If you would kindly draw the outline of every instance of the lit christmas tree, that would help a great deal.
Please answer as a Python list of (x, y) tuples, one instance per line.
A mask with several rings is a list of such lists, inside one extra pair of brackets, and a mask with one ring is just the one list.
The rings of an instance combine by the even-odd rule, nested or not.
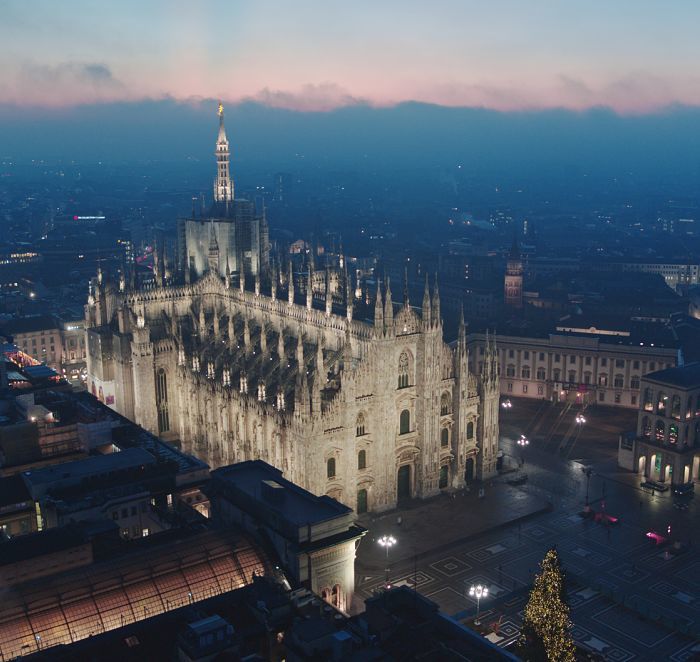
[(575, 658), (575, 646), (570, 635), (571, 623), (569, 619), (569, 608), (565, 600), (565, 578), (556, 549), (549, 549), (540, 565), (541, 571), (535, 578), (524, 613), (524, 620), (518, 645), (519, 655), (529, 662), (551, 661), (562, 662), (573, 662)]

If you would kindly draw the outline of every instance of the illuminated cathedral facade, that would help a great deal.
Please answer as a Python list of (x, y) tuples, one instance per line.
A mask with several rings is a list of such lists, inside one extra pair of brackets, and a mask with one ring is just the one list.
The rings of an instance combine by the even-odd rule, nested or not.
[[(392, 509), (404, 499), (423, 498), (495, 475), (498, 450), (499, 366), (494, 338), (487, 340), (479, 374), (470, 371), (465, 326), (461, 320), (457, 342), (449, 346), (444, 340), (437, 282), (430, 289), (427, 278), (421, 306), (412, 306), (405, 292), (402, 303), (394, 303), (390, 282), (377, 283), (370, 319), (355, 319), (356, 293), (346, 273), (334, 274), (333, 288), (327, 271), (324, 292), (314, 291), (315, 274), (310, 267), (305, 286), (293, 277), (292, 270), (270, 267), (266, 254), (267, 238), (258, 244), (258, 257), (249, 261), (248, 245), (226, 244), (209, 219), (205, 263), (201, 257), (204, 236), (187, 235), (182, 251), (189, 257), (171, 279), (155, 271), (153, 280), (142, 284), (124, 275), (115, 283), (100, 274), (93, 280), (86, 310), (89, 389), (104, 394), (118, 412), (166, 439), (179, 440), (183, 448), (215, 467), (260, 458), (282, 470), (287, 478), (315, 493), (329, 495), (360, 512)], [(220, 110), (215, 205), (236, 203), (229, 171), (228, 144), (222, 150), (223, 114)]]

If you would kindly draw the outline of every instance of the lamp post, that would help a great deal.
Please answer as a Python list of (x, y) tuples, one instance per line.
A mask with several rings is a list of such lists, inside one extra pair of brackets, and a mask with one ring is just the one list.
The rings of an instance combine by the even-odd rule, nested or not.
[(589, 503), (589, 490), (590, 478), (593, 472), (592, 467), (588, 466), (582, 468), (583, 473), (586, 475), (586, 492), (585, 509), (587, 512), (590, 508)]
[(524, 449), (528, 446), (530, 442), (524, 434), (521, 434), (520, 438), (516, 442), (521, 449), (521, 465), (525, 465), (524, 454)]
[(389, 535), (385, 535), (378, 539), (378, 544), (384, 548), (386, 552), (385, 582), (385, 588), (389, 589), (389, 575), (390, 571), (389, 566), (389, 550), (398, 542), (393, 536)]
[(575, 420), (576, 424), (580, 426), (586, 423), (586, 419), (582, 413), (578, 413), (580, 414), (577, 414)]
[(476, 585), (471, 585), (469, 592), (469, 596), (473, 598), (475, 597), (477, 601), (477, 610), (476, 617), (474, 621), (474, 625), (480, 625), (479, 617), (480, 613), (480, 601), (482, 597), (488, 597), (488, 587), (478, 584)]

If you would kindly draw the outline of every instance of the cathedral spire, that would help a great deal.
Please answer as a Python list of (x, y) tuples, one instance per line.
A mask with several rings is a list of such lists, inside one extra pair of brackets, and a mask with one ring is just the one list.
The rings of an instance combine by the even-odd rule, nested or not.
[(346, 297), (346, 315), (348, 321), (352, 321), (353, 317), (354, 300), (354, 292), (352, 286), (351, 277), (350, 273), (346, 271), (346, 280), (345, 291)]
[(435, 284), (433, 293), (432, 304), (432, 312), (431, 310), (433, 324), (438, 327), (441, 323), (440, 300), (438, 282), (437, 271), (435, 274)]
[(377, 288), (375, 301), (374, 320), (375, 331), (380, 335), (383, 331), (384, 318), (383, 313), (383, 308), (381, 290), (381, 284), (378, 278), (377, 281)]
[(390, 334), (393, 330), (393, 306), (391, 289), (390, 284), (390, 277), (387, 277), (386, 291), (384, 309), (384, 320), (387, 334)]
[(297, 340), (296, 355), (296, 360), (298, 364), (298, 372), (305, 372), (304, 352), (302, 330), (299, 328)]
[(428, 275), (426, 270), (424, 292), (422, 304), (422, 317), (423, 323), (426, 328), (431, 326), (431, 315), (430, 292), (429, 288)]
[(217, 161), (217, 174), (214, 186), (214, 198), (215, 202), (226, 203), (226, 205), (234, 200), (234, 186), (233, 181), (230, 176), (230, 157), (229, 146), (224, 125), (224, 111), (223, 104), (219, 103), (218, 109), (219, 123), (219, 129), (215, 153)]
[(289, 259), (288, 268), (288, 279), (287, 283), (288, 287), (288, 304), (291, 305), (294, 303), (294, 285), (293, 276), (292, 263)]

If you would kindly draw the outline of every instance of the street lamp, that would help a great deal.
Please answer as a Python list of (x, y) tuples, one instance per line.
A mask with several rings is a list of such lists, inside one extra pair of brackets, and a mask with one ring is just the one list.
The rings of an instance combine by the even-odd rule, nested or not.
[(524, 465), (524, 449), (528, 446), (530, 442), (524, 434), (521, 434), (519, 439), (516, 441), (517, 445), (521, 447), (521, 464)]
[(502, 408), (507, 409), (513, 408), (512, 407), (512, 402), (509, 400), (511, 399), (505, 399), (501, 404)]
[(586, 419), (581, 412), (577, 414), (575, 420), (576, 424), (581, 425), (585, 424), (586, 423)]
[(385, 535), (378, 539), (378, 544), (384, 548), (386, 552), (385, 582), (385, 586), (387, 589), (390, 587), (389, 580), (389, 550), (398, 542), (393, 536), (389, 535)]
[(592, 466), (582, 467), (582, 470), (585, 475), (587, 480), (586, 485), (586, 492), (585, 509), (587, 512), (590, 508), (589, 503), (589, 488), (590, 478), (593, 472)]
[(480, 601), (482, 597), (488, 597), (488, 587), (478, 584), (476, 585), (471, 585), (469, 592), (470, 597), (475, 597), (477, 601), (477, 610), (476, 617), (474, 621), (474, 625), (480, 625), (479, 619), (480, 609)]

